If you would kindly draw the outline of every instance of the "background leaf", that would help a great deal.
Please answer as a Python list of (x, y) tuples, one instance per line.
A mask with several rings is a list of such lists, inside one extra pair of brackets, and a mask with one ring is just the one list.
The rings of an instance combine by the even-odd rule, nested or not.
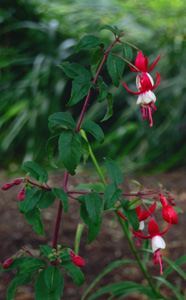
[(94, 48), (102, 44), (102, 43), (99, 38), (95, 37), (97, 36), (90, 35), (86, 35), (88, 36), (84, 36), (80, 41), (76, 47), (75, 53), (76, 51), (76, 53), (82, 50), (86, 50)]
[(81, 65), (77, 63), (71, 63), (67, 61), (68, 62), (63, 62), (59, 64), (59, 67), (64, 71), (67, 76), (71, 78), (75, 78), (79, 76), (83, 76), (89, 79), (91, 79), (91, 77), (90, 72)]

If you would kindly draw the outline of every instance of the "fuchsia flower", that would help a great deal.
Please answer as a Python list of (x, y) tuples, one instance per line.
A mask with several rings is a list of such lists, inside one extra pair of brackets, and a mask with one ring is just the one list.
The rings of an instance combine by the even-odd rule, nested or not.
[(154, 93), (151, 91), (154, 90), (159, 84), (161, 79), (159, 73), (155, 73), (157, 74), (157, 81), (155, 85), (154, 84), (152, 77), (148, 73), (144, 72), (139, 74), (138, 73), (136, 80), (136, 84), (139, 91), (140, 92), (134, 92), (130, 90), (127, 86), (125, 82), (123, 82), (124, 85), (127, 90), (131, 93), (139, 96), (137, 100), (137, 105), (141, 104), (142, 105), (142, 109), (141, 111), (143, 115), (143, 119), (147, 117), (149, 117), (150, 127), (154, 126), (153, 125), (152, 115), (154, 109), (155, 112), (157, 110), (154, 104), (156, 101), (156, 97)]
[(178, 218), (177, 214), (174, 208), (170, 205), (169, 206), (166, 198), (164, 195), (161, 195), (160, 197), (160, 201), (163, 207), (162, 212), (163, 217), (165, 221), (169, 223), (171, 220), (171, 224), (177, 224)]
[(160, 249), (165, 249), (166, 245), (164, 240), (161, 236), (167, 232), (170, 227), (171, 223), (170, 217), (169, 220), (169, 225), (167, 229), (165, 231), (161, 232), (160, 233), (159, 228), (157, 224), (153, 218), (151, 218), (149, 224), (148, 228), (149, 236), (145, 236), (142, 234), (140, 234), (131, 229), (131, 231), (137, 235), (139, 237), (143, 239), (151, 239), (151, 244), (154, 254), (153, 259), (154, 257), (154, 264), (157, 264), (159, 260), (160, 268), (160, 274), (163, 274), (162, 263), (163, 265), (163, 260), (161, 259), (162, 255), (160, 252)]
[[(138, 71), (144, 72), (148, 72), (152, 70), (154, 68), (161, 56), (161, 52), (158, 57), (149, 69), (148, 66), (148, 58), (143, 56), (142, 52), (139, 52), (136, 58), (135, 63), (135, 67), (140, 70)], [(133, 69), (129, 64), (130, 69), (134, 72), (139, 72), (135, 69)]]

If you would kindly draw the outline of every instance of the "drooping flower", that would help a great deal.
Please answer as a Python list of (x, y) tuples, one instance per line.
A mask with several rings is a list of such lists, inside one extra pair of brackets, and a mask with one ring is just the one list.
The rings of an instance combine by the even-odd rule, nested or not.
[(165, 221), (169, 223), (171, 220), (171, 224), (177, 224), (178, 218), (177, 214), (175, 210), (172, 206), (168, 204), (166, 197), (163, 195), (160, 196), (160, 201), (163, 207), (162, 211), (162, 215)]
[(157, 74), (157, 81), (155, 85), (154, 84), (152, 77), (148, 73), (144, 72), (139, 74), (138, 73), (136, 80), (136, 84), (139, 91), (138, 92), (134, 92), (130, 90), (127, 86), (125, 82), (123, 82), (124, 85), (127, 90), (131, 93), (137, 95), (139, 95), (136, 104), (138, 105), (142, 105), (142, 109), (141, 111), (143, 115), (143, 119), (144, 119), (149, 116), (150, 127), (154, 126), (153, 125), (152, 112), (157, 110), (154, 104), (156, 101), (156, 97), (154, 93), (152, 92), (159, 84), (161, 79), (159, 73), (155, 73)]
[(139, 233), (131, 229), (132, 233), (133, 232), (139, 237), (143, 239), (151, 239), (151, 244), (154, 254), (153, 259), (154, 257), (154, 264), (157, 264), (159, 260), (160, 268), (160, 274), (163, 274), (163, 270), (162, 266), (163, 262), (161, 252), (160, 254), (160, 249), (165, 249), (166, 245), (164, 240), (161, 236), (167, 232), (170, 227), (171, 223), (171, 219), (168, 227), (165, 231), (161, 232), (160, 233), (159, 228), (157, 224), (153, 218), (151, 218), (149, 224), (148, 229), (149, 235), (147, 236), (142, 235), (144, 234), (139, 234)]
[[(154, 68), (161, 56), (161, 52), (158, 57), (149, 69), (148, 66), (148, 58), (143, 56), (142, 52), (139, 52), (136, 58), (135, 62), (135, 66), (139, 71), (144, 72), (148, 72), (152, 70)], [(130, 69), (134, 72), (138, 72), (137, 70), (133, 68), (129, 65)]]

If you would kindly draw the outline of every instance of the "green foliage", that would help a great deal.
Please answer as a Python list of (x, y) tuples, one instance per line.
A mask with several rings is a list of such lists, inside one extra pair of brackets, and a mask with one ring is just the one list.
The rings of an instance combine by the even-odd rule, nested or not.
[(139, 227), (139, 221), (136, 210), (134, 209), (129, 209), (128, 206), (130, 202), (129, 201), (125, 199), (121, 199), (120, 201), (122, 208), (124, 212), (124, 214), (128, 221), (132, 226), (134, 231), (138, 231)]
[(104, 139), (104, 134), (100, 126), (97, 124), (93, 122), (89, 121), (85, 122), (84, 121), (81, 127), (84, 131), (91, 133), (94, 137), (99, 143), (102, 143)]
[(88, 214), (89, 217), (91, 222), (96, 225), (99, 225), (102, 215), (102, 213), (101, 209), (103, 205), (102, 203), (102, 199), (100, 195), (98, 193), (94, 192), (92, 194), (88, 194), (88, 192), (85, 197), (85, 203)]
[(66, 269), (69, 274), (74, 282), (77, 286), (81, 286), (84, 282), (84, 276), (82, 272), (79, 267), (78, 267), (71, 262), (63, 262), (60, 266)]
[(89, 80), (89, 79), (83, 76), (79, 76), (74, 79), (72, 85), (71, 97), (67, 105), (67, 106), (71, 106), (78, 103), (80, 101), (87, 95), (92, 84)]
[(108, 173), (113, 183), (117, 184), (115, 185), (117, 186), (121, 185), (123, 182), (123, 176), (119, 168), (115, 162), (111, 159), (109, 158), (105, 158), (105, 161)]
[(40, 210), (36, 207), (27, 213), (25, 213), (25, 217), (28, 223), (28, 224), (33, 226), (33, 230), (40, 235), (43, 236), (45, 235), (44, 228), (41, 216), (41, 214)]
[(117, 188), (116, 184), (114, 183), (112, 183), (108, 185), (107, 186), (104, 193), (104, 210), (108, 210), (109, 208), (113, 207), (120, 198), (122, 194), (122, 190)]
[(81, 39), (76, 47), (75, 51), (76, 53), (82, 50), (86, 50), (94, 48), (102, 44), (101, 40), (95, 36), (91, 35), (86, 35), (88, 36), (85, 36)]
[(112, 54), (114, 53), (110, 53), (108, 56), (107, 63), (107, 67), (109, 74), (111, 77), (113, 83), (117, 88), (119, 85), (119, 83), (123, 73), (125, 64), (123, 60), (122, 60), (118, 57), (114, 55)]
[(84, 67), (77, 63), (75, 63), (63, 62), (59, 64), (59, 67), (64, 71), (67, 76), (74, 79), (75, 78), (80, 76), (84, 76), (86, 78), (91, 79), (91, 76), (88, 70), (87, 71)]
[(52, 192), (54, 195), (56, 197), (60, 199), (63, 205), (63, 208), (64, 212), (67, 212), (69, 207), (69, 202), (67, 192), (66, 194), (65, 190), (58, 188), (53, 188)]
[(28, 161), (24, 163), (22, 167), (24, 171), (28, 172), (31, 176), (42, 184), (43, 184), (43, 183), (48, 181), (48, 175), (44, 169), (39, 165), (37, 163), (30, 161)]

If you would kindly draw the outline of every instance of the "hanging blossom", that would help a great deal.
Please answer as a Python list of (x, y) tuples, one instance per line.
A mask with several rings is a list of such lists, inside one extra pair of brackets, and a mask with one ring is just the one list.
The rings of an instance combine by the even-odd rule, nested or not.
[(154, 104), (156, 101), (156, 97), (154, 93), (151, 91), (154, 90), (159, 84), (161, 79), (159, 73), (155, 73), (157, 74), (157, 81), (155, 85), (152, 78), (149, 73), (143, 72), (139, 74), (138, 73), (136, 80), (136, 85), (139, 91), (138, 92), (134, 92), (130, 90), (127, 86), (125, 82), (123, 82), (124, 85), (127, 90), (131, 93), (137, 95), (139, 95), (136, 104), (138, 105), (142, 105), (142, 109), (141, 111), (143, 115), (143, 120), (147, 117), (149, 118), (150, 126), (151, 128), (153, 125), (153, 121), (152, 116), (153, 110), (155, 111), (157, 110)]
[[(135, 66), (139, 71), (144, 72), (149, 72), (154, 68), (161, 56), (161, 52), (158, 57), (149, 69), (148, 66), (148, 58), (143, 56), (142, 52), (139, 52), (136, 58), (135, 62)], [(129, 65), (130, 69), (134, 72), (138, 72), (137, 70), (133, 68)]]
[(169, 220), (169, 225), (167, 229), (165, 231), (161, 232), (160, 233), (159, 228), (157, 224), (153, 218), (151, 218), (149, 223), (148, 230), (149, 234), (150, 235), (146, 236), (135, 231), (131, 229), (131, 231), (137, 235), (139, 237), (143, 239), (151, 239), (151, 244), (154, 254), (153, 259), (154, 257), (154, 264), (157, 264), (159, 261), (160, 267), (160, 274), (163, 274), (163, 270), (162, 263), (163, 265), (162, 254), (160, 253), (160, 249), (165, 249), (166, 245), (164, 240), (161, 236), (167, 232), (170, 227), (171, 223), (171, 220)]
[(169, 223), (171, 220), (171, 224), (177, 224), (178, 218), (177, 214), (175, 210), (172, 206), (168, 204), (166, 196), (162, 195), (160, 197), (160, 201), (163, 207), (162, 211), (162, 215), (165, 221)]

